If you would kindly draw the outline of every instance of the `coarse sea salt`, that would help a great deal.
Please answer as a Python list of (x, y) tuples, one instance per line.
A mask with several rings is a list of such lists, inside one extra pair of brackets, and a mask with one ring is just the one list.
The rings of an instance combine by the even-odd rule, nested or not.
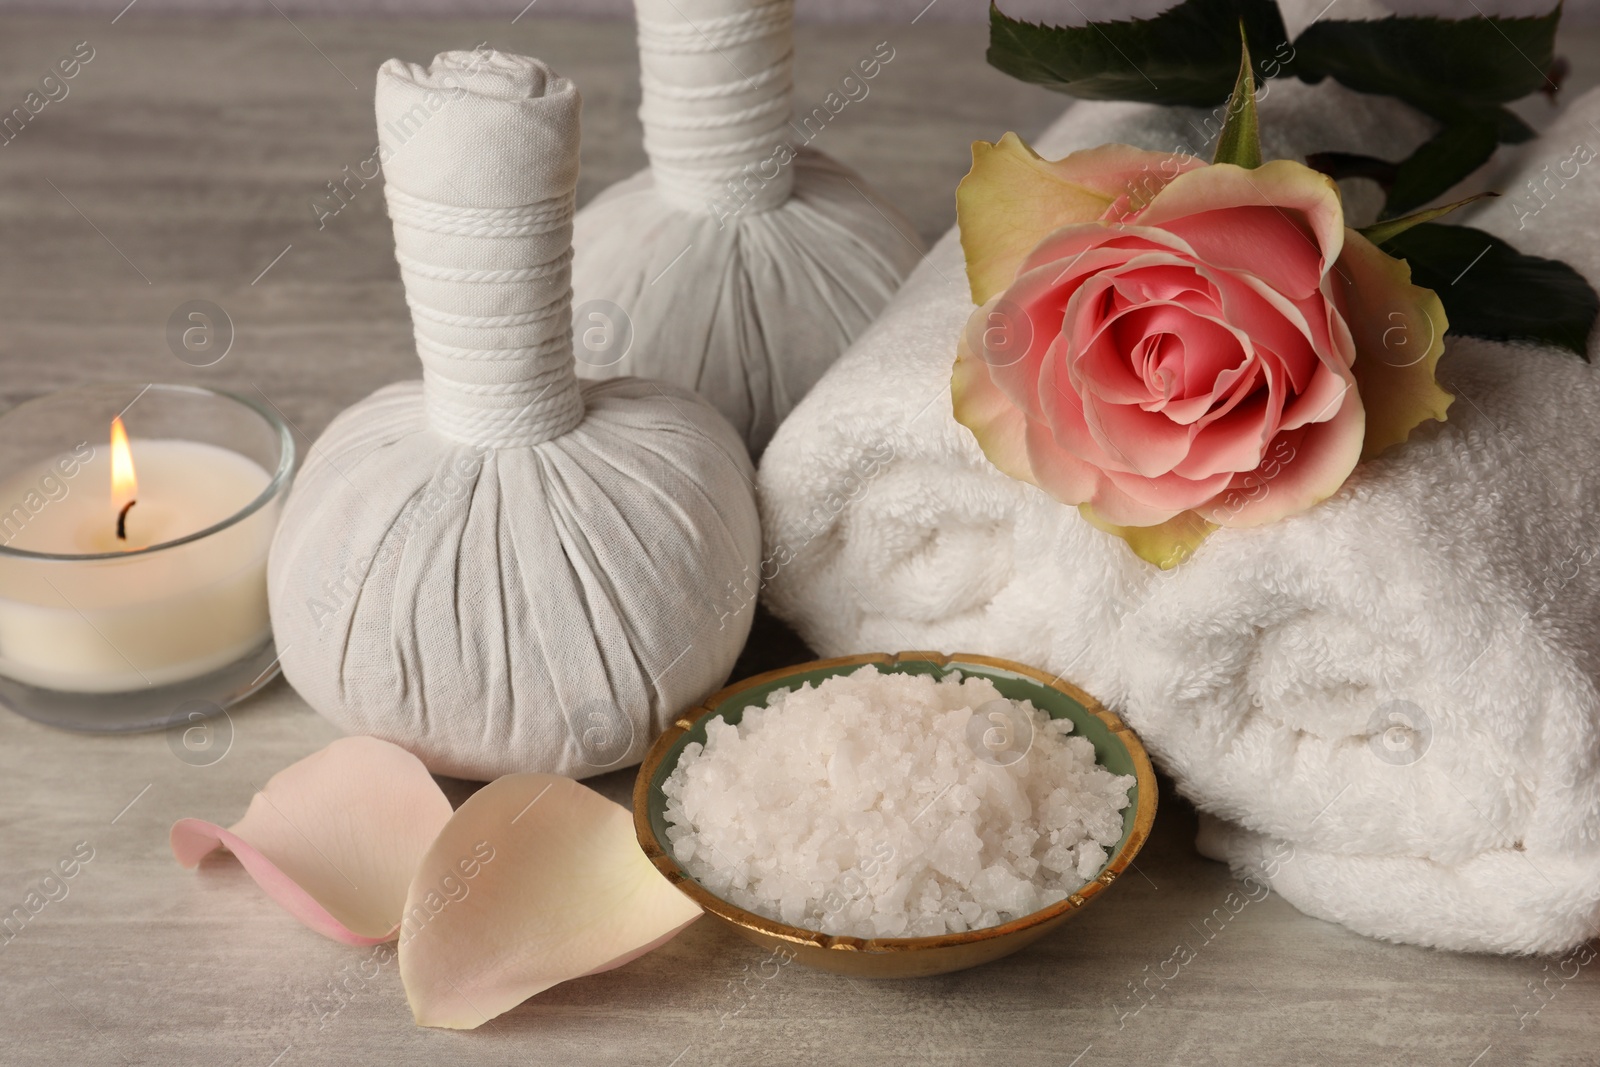
[(812, 930), (864, 937), (929, 936), (1002, 924), (1058, 902), (1100, 873), (1120, 835), (1133, 777), (1115, 775), (1096, 763), (1091, 742), (1073, 735), (1070, 720), (1054, 720), (1027, 701), (1009, 701), (985, 678), (884, 673), (869, 665), (849, 674), (771, 694), (766, 707), (747, 708), (738, 726), (713, 718), (704, 744), (688, 744), (664, 786), (668, 843), (687, 873), (716, 894), (750, 911)]

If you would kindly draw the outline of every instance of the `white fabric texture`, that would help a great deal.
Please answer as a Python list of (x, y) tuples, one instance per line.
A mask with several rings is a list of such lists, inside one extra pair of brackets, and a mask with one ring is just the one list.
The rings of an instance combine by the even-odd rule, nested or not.
[[(1301, 910), (1383, 938), (1472, 951), (1553, 952), (1600, 934), (1600, 703), (1595, 690), (1600, 661), (1600, 551), (1592, 543), (1600, 510), (1600, 381), (1595, 367), (1547, 349), (1450, 339), (1440, 376), (1457, 397), (1448, 419), (1361, 468), (1337, 496), (1305, 514), (1255, 530), (1220, 530), (1174, 571), (1160, 572), (1066, 506), (994, 469), (950, 411), (949, 382), (956, 337), (972, 309), (955, 232), (943, 239), (882, 316), (784, 423), (760, 468), (769, 605), (824, 655), (929, 647), (1006, 656), (1059, 671), (1119, 709), (1206, 819), (1202, 850), (1261, 876)], [(1339, 149), (1399, 159), (1429, 134), (1429, 124), (1398, 104), (1324, 84), (1273, 83), (1260, 111), (1268, 158)], [(1523, 231), (1505, 199), (1467, 219), (1531, 253), (1558, 257), (1600, 282), (1600, 184), (1568, 181)], [(1136, 105), (1077, 103), (1038, 143), (1047, 158), (1114, 140), (1160, 150), (1199, 143), (1202, 114)], [(1505, 187), (1526, 197), (1523, 182), (1596, 140), (1600, 94), (1590, 93), (1526, 149)]]
[(340, 414), (313, 446), (288, 503), (269, 561), (269, 601), (284, 673), (313, 707), (351, 733), (372, 734), (407, 747), (436, 773), (481, 780), (526, 770), (582, 777), (636, 762), (667, 721), (723, 684), (746, 638), (751, 613), (723, 614), (712, 596), (758, 563), (759, 535), (750, 464), (737, 434), (707, 403), (686, 390), (639, 379), (580, 384), (574, 374), (570, 327), (571, 222), (578, 164), (580, 98), (573, 84), (534, 59), (487, 52), (441, 54), (429, 68), (392, 60), (379, 69), (376, 106), (389, 206), (425, 379), (388, 386)]
[[(851, 170), (806, 146), (847, 102), (834, 92), (812, 112), (792, 122), (792, 0), (637, 0), (645, 140), (650, 168), (602, 192), (579, 213), (575, 226), (574, 299), (580, 375), (597, 378), (637, 373), (698, 390), (735, 425), (757, 455), (781, 421), (840, 353), (875, 317), (923, 252), (914, 227)], [(868, 71), (882, 72), (881, 59), (867, 53), (849, 75), (858, 93), (870, 92)], [(655, 343), (626, 345), (627, 322), (634, 336), (654, 338)], [(591, 329), (598, 345), (582, 344)]]

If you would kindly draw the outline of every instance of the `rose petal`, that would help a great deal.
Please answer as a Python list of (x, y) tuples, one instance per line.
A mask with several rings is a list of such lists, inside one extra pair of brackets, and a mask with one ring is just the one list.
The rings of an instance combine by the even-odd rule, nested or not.
[(1351, 387), (1332, 417), (1280, 435), (1267, 447), (1262, 463), (1256, 470), (1237, 476), (1213, 503), (1194, 509), (1203, 517), (1222, 526), (1233, 528), (1258, 526), (1300, 513), (1333, 495), (1346, 482), (1360, 457), (1365, 417), (1360, 398)]
[(1091, 394), (1084, 397), (1084, 420), (1091, 434), (1108, 450), (1121, 457), (1134, 473), (1146, 478), (1155, 478), (1167, 474), (1188, 455), (1191, 437), (1188, 427), (1173, 421), (1163, 412), (1145, 410), (1138, 406), (1105, 402)]
[[(970, 430), (985, 455), (995, 467), (1008, 476), (1022, 481), (1033, 482), (1025, 444), (1026, 414), (996, 384), (985, 361), (973, 354), (965, 332), (958, 341), (957, 359), (952, 371), (951, 386), (952, 407), (955, 419)], [(975, 311), (974, 316), (987, 316), (988, 307)]]
[(1448, 323), (1441, 303), (1434, 291), (1412, 285), (1409, 264), (1386, 254), (1353, 229), (1348, 233), (1333, 286), (1358, 352), (1352, 370), (1366, 410), (1366, 430), (1362, 458), (1369, 458), (1407, 439), (1414, 428), (1427, 419), (1444, 421), (1453, 396), (1438, 386), (1435, 375)]
[[(1049, 427), (1030, 421), (1026, 428), (1029, 459), (1036, 484), (1059, 502), (1094, 508), (1098, 515), (1116, 517), (1128, 525), (1153, 526), (1171, 519), (1178, 509), (1149, 506), (1129, 496), (1111, 481), (1107, 473), (1079, 459), (1057, 443)], [(1225, 482), (1199, 495), (1209, 498), (1225, 486)]]
[[(1323, 364), (1337, 363), (1340, 368), (1347, 367), (1354, 353), (1347, 351), (1336, 356), (1327, 340), (1327, 329), (1314, 329), (1300, 306), (1253, 276), (1231, 272), (1219, 273), (1218, 287), (1227, 321), (1247, 323), (1252, 341), (1257, 349), (1266, 349), (1277, 357), (1286, 376), (1286, 384), (1291, 393), (1302, 393), (1310, 386), (1315, 374)], [(1326, 317), (1325, 301), (1308, 302), (1317, 307), (1317, 314)]]
[[(1129, 225), (1108, 226), (1102, 223), (1064, 225), (1043, 237), (1027, 254), (1016, 270), (1018, 280), (1026, 273), (1050, 268), (1054, 279), (1082, 278), (1096, 273), (1100, 268), (1096, 263), (1126, 263), (1137, 255), (1147, 253), (1168, 253), (1170, 262), (1195, 267), (1195, 251), (1180, 238), (1163, 230)], [(1117, 254), (1096, 260), (1091, 258), (1096, 253), (1087, 251), (1096, 246), (1117, 250)]]
[(416, 1021), (421, 1025), (465, 1029), (474, 1028), (555, 984), (620, 965), (664, 942), (700, 915), (700, 909), (656, 871), (636, 842), (631, 813), (581, 784), (553, 775), (515, 774), (490, 783), (467, 800), (440, 833), (417, 870), (406, 901), (404, 930), (399, 951), (400, 971)]
[(1198, 428), (1191, 446), (1189, 459), (1173, 469), (1175, 473), (1188, 479), (1221, 472), (1248, 472), (1259, 467), (1263, 450), (1268, 438), (1269, 417), (1267, 395), (1262, 391), (1246, 397), (1247, 384), (1241, 381), (1239, 389), (1222, 404), (1223, 415)]
[(1337, 186), (1330, 178), (1292, 160), (1275, 160), (1251, 171), (1229, 164), (1218, 164), (1183, 173), (1167, 184), (1135, 219), (1143, 227), (1161, 227), (1191, 244), (1200, 260), (1213, 266), (1240, 270), (1260, 276), (1291, 297), (1301, 297), (1315, 290), (1321, 277), (1341, 254), (1345, 230), (1341, 201)]
[(1236, 475), (1227, 471), (1191, 478), (1171, 473), (1153, 478), (1145, 478), (1115, 470), (1107, 470), (1104, 475), (1110, 487), (1118, 492), (1124, 502), (1119, 502), (1108, 492), (1099, 493), (1089, 501), (1104, 519), (1118, 524), (1145, 526), (1167, 521), (1183, 511), (1199, 509), (1226, 489)]
[(192, 868), (220, 845), (232, 852), (270, 898), (309, 927), (333, 939), (359, 945), (375, 944), (395, 937), (413, 872), (436, 835), (451, 817), (451, 806), (419, 759), (399, 747), (374, 738), (358, 736), (340, 740), (275, 774), (252, 800), (245, 815), (229, 830), (199, 819), (180, 819), (170, 832), (171, 849), (181, 866)]
[[(1030, 417), (1030, 423), (1047, 426), (1056, 446), (1101, 470), (1116, 468), (1129, 472), (1134, 469), (1128, 459), (1112, 450), (1087, 423), (1087, 398), (1079, 392), (1065, 354), (1069, 345), (1064, 334), (1054, 340), (1043, 363), (1037, 383), (1039, 407), (1046, 413), (1040, 417)], [(1084, 500), (1063, 500), (1076, 505)], [(1034, 445), (1030, 444), (1030, 455), (1034, 454)]]
[(957, 189), (958, 222), (974, 304), (983, 304), (1013, 281), (1026, 254), (1049, 232), (1067, 224), (1087, 222), (1105, 217), (1115, 201), (1130, 195), (1141, 201), (1155, 194), (1175, 175), (1202, 165), (1201, 160), (1181, 155), (1147, 151), (1116, 143), (1072, 153), (1058, 161), (1044, 161), (1014, 133), (1006, 133), (998, 143), (974, 142), (972, 168)]

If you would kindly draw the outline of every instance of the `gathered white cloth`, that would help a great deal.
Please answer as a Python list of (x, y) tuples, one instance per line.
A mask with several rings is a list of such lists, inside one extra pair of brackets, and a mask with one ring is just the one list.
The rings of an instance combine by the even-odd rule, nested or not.
[(486, 51), (443, 53), (428, 67), (391, 60), (378, 71), (376, 106), (388, 204), (424, 379), (385, 387), (339, 415), (312, 447), (287, 505), (269, 560), (269, 601), (284, 674), (313, 707), (351, 733), (372, 734), (408, 748), (434, 772), (479, 780), (530, 770), (583, 777), (636, 762), (667, 721), (723, 684), (746, 637), (751, 613), (727, 613), (716, 592), (740, 581), (758, 563), (759, 539), (751, 465), (734, 430), (703, 399), (681, 388), (635, 378), (580, 384), (574, 372), (569, 305), (572, 218), (578, 169), (580, 97), (574, 85), (535, 59)]
[[(845, 107), (870, 107), (871, 84), (893, 60), (892, 44), (857, 57), (837, 89), (792, 119), (792, 0), (637, 0), (644, 132), (650, 168), (602, 192), (578, 214), (575, 226), (574, 313), (580, 375), (596, 378), (639, 373), (697, 390), (734, 424), (757, 455), (783, 418), (856, 336), (874, 319), (924, 251), (914, 227), (855, 172), (809, 147)], [(628, 345), (629, 332), (655, 343)]]
[[(1461, 950), (1554, 952), (1600, 934), (1600, 629), (1600, 461), (1600, 369), (1549, 349), (1450, 338), (1440, 377), (1456, 397), (1446, 423), (1421, 428), (1408, 443), (1361, 467), (1339, 494), (1305, 514), (1258, 529), (1217, 531), (1192, 558), (1163, 573), (1041, 491), (996, 471), (950, 412), (949, 381), (957, 335), (972, 310), (955, 232), (944, 238), (882, 316), (780, 428), (760, 467), (768, 603), (824, 655), (926, 647), (1006, 656), (1060, 672), (1119, 709), (1202, 814), (1201, 851), (1255, 873), (1302, 910), (1377, 937)], [(1600, 92), (1590, 92), (1504, 170), (1507, 196), (1466, 219), (1531, 253), (1560, 258), (1600, 283), (1600, 183), (1568, 180), (1531, 219), (1514, 207), (1527, 181), (1596, 139)], [(1288, 81), (1272, 83), (1260, 111), (1268, 158), (1337, 149), (1400, 159), (1430, 134), (1430, 125), (1394, 101)], [(1037, 143), (1047, 158), (1114, 140), (1160, 150), (1199, 145), (1204, 114), (1127, 104), (1076, 103)]]

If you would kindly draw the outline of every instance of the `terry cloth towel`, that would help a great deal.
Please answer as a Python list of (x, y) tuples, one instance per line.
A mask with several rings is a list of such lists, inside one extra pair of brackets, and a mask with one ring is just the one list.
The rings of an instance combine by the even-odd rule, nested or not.
[[(1600, 592), (1600, 370), (1557, 351), (1456, 338), (1449, 342), (1440, 377), (1457, 398), (1444, 422), (1358, 470), (1338, 495), (1307, 513), (1258, 530), (1220, 530), (1176, 570), (1161, 572), (1036, 488), (1001, 475), (952, 416), (948, 388), (956, 338), (972, 309), (955, 232), (937, 245), (886, 311), (779, 430), (760, 469), (768, 603), (824, 655), (924, 647), (985, 652), (1057, 670), (1119, 709), (1206, 819), (1201, 849), (1263, 878), (1300, 909), (1377, 937), (1457, 949), (1551, 953), (1600, 934), (1600, 700), (1598, 696)], [(1528, 252), (1561, 258), (1600, 283), (1600, 172), (1561, 182), (1533, 216), (1526, 183), (1600, 139), (1600, 93), (1582, 97), (1508, 169), (1508, 195), (1467, 219)], [(1325, 83), (1272, 82), (1260, 110), (1268, 158), (1337, 149), (1400, 159), (1430, 134), (1430, 124), (1399, 104)], [(1204, 113), (1139, 105), (1076, 103), (1036, 144), (1047, 159), (1113, 140), (1164, 151), (1182, 143), (1209, 156)]]

